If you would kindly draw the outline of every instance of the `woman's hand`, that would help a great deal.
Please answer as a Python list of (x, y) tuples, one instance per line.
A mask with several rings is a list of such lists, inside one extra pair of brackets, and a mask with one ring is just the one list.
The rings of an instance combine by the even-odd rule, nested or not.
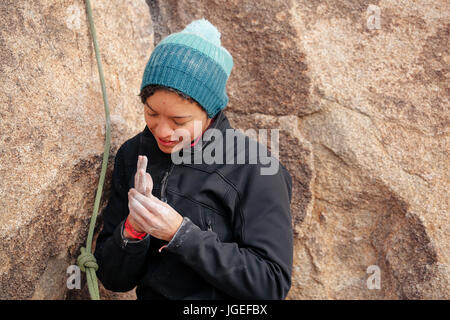
[(148, 197), (135, 190), (137, 189), (131, 188), (128, 194), (128, 200), (130, 212), (129, 217), (141, 228), (142, 232), (146, 232), (156, 238), (168, 241), (170, 241), (182, 223), (183, 217), (175, 210), (171, 206), (155, 197), (154, 196)]
[[(146, 172), (148, 161), (147, 156), (138, 156), (137, 169), (134, 179), (134, 185), (137, 191), (146, 196), (151, 198), (155, 196), (152, 195), (153, 181), (151, 175)], [(130, 213), (128, 217), (128, 221), (136, 232), (144, 232), (144, 227), (137, 222), (133, 217)], [(128, 238), (132, 238), (125, 229), (123, 234)], [(131, 212), (130, 204), (128, 204), (129, 209), (131, 214)]]

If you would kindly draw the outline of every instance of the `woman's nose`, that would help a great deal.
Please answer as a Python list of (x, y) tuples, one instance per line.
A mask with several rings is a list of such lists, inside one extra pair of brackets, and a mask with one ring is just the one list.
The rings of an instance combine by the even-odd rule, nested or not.
[(159, 121), (156, 126), (155, 131), (157, 137), (164, 139), (170, 138), (173, 134), (173, 131), (169, 125), (164, 121)]

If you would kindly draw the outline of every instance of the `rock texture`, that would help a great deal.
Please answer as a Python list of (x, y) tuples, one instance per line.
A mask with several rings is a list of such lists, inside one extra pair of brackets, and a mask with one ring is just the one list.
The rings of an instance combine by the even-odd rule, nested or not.
[[(233, 54), (235, 65), (227, 86), (231, 102), (225, 111), (234, 126), (241, 129), (280, 129), (279, 159), (291, 172), (294, 181), (292, 206), (295, 246), (294, 274), (289, 299), (450, 299), (449, 267), (450, 247), (448, 131), (449, 125), (448, 82), (450, 18), (445, 1), (328, 1), (292, 0), (272, 1), (176, 0), (114, 1), (93, 1), (94, 13), (112, 112), (113, 134), (109, 176), (114, 154), (120, 144), (143, 128), (144, 123), (137, 94), (143, 69), (154, 44), (168, 34), (180, 30), (193, 19), (206, 17), (222, 31), (222, 44)], [(17, 3), (7, 1), (0, 4), (0, 105), (0, 177), (1, 206), (0, 225), (0, 298), (87, 298), (85, 290), (68, 292), (65, 285), (67, 265), (72, 264), (85, 238), (100, 170), (104, 137), (104, 113), (94, 54), (82, 1), (60, 1), (56, 4), (42, 0)], [(373, 275), (370, 266), (378, 268), (381, 282), (379, 289), (369, 286)], [(102, 296), (111, 299), (134, 298), (134, 292), (119, 296), (102, 289)], [(103, 206), (109, 193), (108, 183), (105, 187)]]
[[(306, 54), (310, 84), (310, 103), (318, 107), (318, 112), (300, 118), (300, 130), (313, 146), (316, 177), (314, 184), (314, 211), (304, 225), (304, 232), (298, 243), (307, 253), (299, 255), (299, 261), (307, 261), (314, 266), (309, 277), (304, 277), (300, 263), (298, 273), (301, 284), (293, 292), (293, 297), (425, 299), (450, 297), (448, 261), (450, 257), (449, 236), (448, 132), (449, 126), (448, 92), (449, 38), (449, 11), (442, 10), (443, 1), (414, 2), (379, 1), (380, 29), (371, 29), (369, 19), (374, 13), (363, 0), (344, 4), (328, 1), (319, 2), (297, 1), (290, 10), (292, 25), (298, 32), (298, 47)], [(377, 265), (381, 270), (381, 290), (367, 290), (365, 275), (367, 265)]]
[[(0, 171), (0, 299), (32, 298), (63, 299), (66, 294), (66, 268), (74, 263), (80, 247), (85, 241), (99, 177), (103, 153), (105, 116), (96, 62), (83, 1), (2, 1), (0, 5), (0, 146), (1, 150)], [(92, 1), (93, 11), (111, 108), (112, 142), (108, 175), (110, 176), (115, 152), (120, 144), (143, 128), (145, 123), (141, 115), (142, 106), (137, 96), (143, 68), (153, 47), (153, 30), (148, 8), (145, 1)], [(109, 194), (107, 184), (104, 198)]]

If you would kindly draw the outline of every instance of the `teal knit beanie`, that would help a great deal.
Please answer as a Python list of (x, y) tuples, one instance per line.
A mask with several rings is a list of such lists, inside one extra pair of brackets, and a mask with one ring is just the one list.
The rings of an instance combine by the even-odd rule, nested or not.
[(149, 85), (160, 85), (170, 87), (178, 90), (193, 98), (205, 109), (209, 118), (213, 118), (218, 112), (226, 107), (229, 99), (226, 92), (226, 83), (233, 67), (233, 59), (229, 52), (221, 46), (220, 33), (215, 26), (205, 19), (201, 19), (192, 22), (180, 32), (171, 34), (162, 40), (154, 49), (146, 66), (140, 90)]

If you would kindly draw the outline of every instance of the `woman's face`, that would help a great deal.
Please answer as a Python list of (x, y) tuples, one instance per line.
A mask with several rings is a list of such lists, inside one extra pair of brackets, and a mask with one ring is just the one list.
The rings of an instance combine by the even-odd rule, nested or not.
[[(177, 151), (191, 143), (191, 141), (197, 138), (208, 126), (211, 120), (207, 115), (206, 111), (197, 104), (184, 99), (174, 92), (163, 90), (157, 90), (154, 94), (147, 98), (144, 108), (144, 115), (147, 126), (155, 138), (161, 151), (165, 153), (171, 153)], [(194, 133), (194, 123), (198, 127)], [(172, 143), (166, 144), (163, 141), (172, 141)]]

